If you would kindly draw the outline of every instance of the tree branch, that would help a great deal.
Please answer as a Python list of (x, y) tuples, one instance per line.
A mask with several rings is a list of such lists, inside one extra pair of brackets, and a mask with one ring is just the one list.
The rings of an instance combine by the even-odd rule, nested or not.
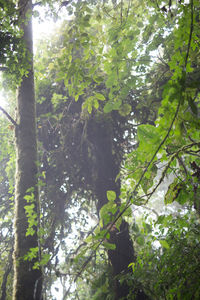
[(32, 8), (34, 8), (34, 7), (42, 5), (42, 1), (38, 1), (40, 2), (35, 2), (37, 3), (32, 4)]
[(12, 117), (0, 106), (0, 110), (4, 113), (11, 123), (16, 127), (18, 126), (18, 125)]

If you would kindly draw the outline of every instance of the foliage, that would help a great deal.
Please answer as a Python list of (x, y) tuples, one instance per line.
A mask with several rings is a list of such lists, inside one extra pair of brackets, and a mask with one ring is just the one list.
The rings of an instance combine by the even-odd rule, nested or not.
[(7, 121), (1, 117), (0, 124), (1, 122), (0, 129), (1, 134), (0, 147), (1, 166), (0, 183), (0, 224), (1, 246), (1, 251), (0, 249), (1, 256), (0, 271), (1, 296), (6, 295), (6, 289), (8, 299), (11, 299), (12, 287), (12, 263), (13, 241), (13, 204), (14, 196), (13, 198), (14, 182), (14, 174), (15, 166), (14, 168), (15, 157), (13, 141), (13, 134), (8, 125)]
[[(109, 240), (113, 233), (120, 234), (120, 227), (124, 219), (132, 221), (132, 204), (138, 207), (150, 205), (157, 190), (168, 177), (171, 181), (163, 198), (158, 201), (167, 205), (177, 202), (181, 205), (181, 211), (177, 217), (176, 207), (170, 215), (160, 215), (156, 221), (142, 220), (132, 227), (132, 237), (137, 256), (130, 265), (132, 272), (119, 276), (120, 281), (128, 283), (130, 293), (127, 299), (134, 299), (136, 287), (142, 290), (152, 299), (199, 299), (199, 279), (197, 275), (199, 267), (199, 214), (200, 210), (199, 193), (200, 168), (199, 153), (199, 73), (199, 1), (120, 1), (108, 2), (104, 1), (68, 1), (67, 10), (74, 17), (69, 21), (65, 21), (50, 40), (42, 41), (38, 47), (35, 62), (39, 150), (39, 167), (41, 211), (40, 222), (33, 212), (34, 204), (30, 201), (25, 208), (29, 223), (28, 234), (32, 234), (33, 227), (40, 223), (40, 237), (43, 256), (38, 265), (45, 266), (45, 286), (51, 286), (57, 275), (62, 280), (75, 278), (77, 289), (70, 297), (101, 299), (112, 299), (113, 293), (109, 286), (114, 284), (106, 254), (115, 249), (117, 244)], [(1, 173), (1, 190), (12, 196), (13, 190), (13, 150), (6, 141), (10, 136), (3, 120), (1, 130), (5, 141), (1, 141), (1, 163), (4, 167)], [(111, 186), (105, 180), (104, 187), (107, 192), (104, 202), (99, 204), (96, 190), (98, 179), (103, 180), (109, 171), (106, 167), (112, 161), (114, 182), (121, 182), (121, 203), (119, 200), (115, 183)], [(15, 44), (4, 40), (2, 47), (1, 63), (11, 68), (11, 73), (16, 71), (19, 61), (11, 53)], [(10, 214), (6, 196), (2, 198), (1, 219), (7, 218)], [(2, 0), (3, 7), (11, 11), (11, 23), (15, 22), (17, 12), (14, 6)], [(98, 226), (93, 230), (89, 224), (91, 214), (99, 216)], [(79, 229), (75, 236), (77, 240), (68, 246), (68, 240), (75, 227)], [(98, 166), (103, 154), (107, 159), (105, 165)], [(10, 16), (1, 10), (0, 15), (10, 22)], [(34, 257), (34, 248), (27, 253), (27, 259)], [(20, 32), (12, 28), (12, 36), (20, 37)], [(60, 250), (65, 256), (65, 263), (60, 262)], [(3, 229), (7, 224), (5, 220), (0, 223)], [(9, 31), (7, 24), (1, 33)], [(26, 68), (24, 64), (20, 72), (24, 74)], [(56, 15), (52, 5), (50, 14)], [(18, 52), (23, 51), (23, 44)], [(5, 52), (8, 58), (5, 62)]]
[[(199, 39), (196, 35), (198, 5), (195, 1), (191, 6), (184, 4), (173, 7), (174, 16), (170, 18), (166, 13), (158, 12), (154, 4), (147, 5), (141, 18), (137, 3), (129, 7), (125, 4), (123, 10), (124, 20), (121, 16), (121, 10), (117, 4), (115, 10), (109, 7), (110, 14), (102, 17), (101, 10), (94, 11), (85, 3), (80, 6), (75, 20), (69, 23), (69, 27), (63, 27), (62, 34), (63, 38), (56, 41), (45, 49), (40, 49), (40, 66), (38, 78), (42, 79), (38, 88), (41, 108), (48, 107), (48, 114), (42, 116), (44, 121), (40, 120), (42, 129), (46, 116), (54, 130), (61, 130), (61, 139), (55, 139), (55, 148), (73, 149), (64, 155), (70, 162), (67, 169), (70, 174), (67, 180), (69, 186), (73, 186), (74, 190), (83, 185), (82, 196), (87, 185), (91, 188), (92, 184), (91, 178), (87, 176), (88, 169), (93, 172), (93, 179), (96, 175), (94, 170), (95, 156), (91, 143), (89, 130), (96, 125), (91, 121), (95, 118), (103, 119), (114, 125), (113, 120), (124, 124), (127, 131), (126, 136), (122, 131), (121, 135), (113, 138), (123, 143), (128, 139), (128, 143), (122, 152), (127, 152), (128, 145), (135, 149), (132, 140), (135, 135), (135, 128), (131, 126), (132, 122), (142, 123), (137, 129), (138, 148), (128, 154), (123, 173), (123, 197), (125, 201), (120, 208), (120, 215), (123, 215), (131, 203), (139, 205), (146, 203), (167, 175), (173, 174), (175, 180), (170, 186), (165, 198), (165, 204), (178, 200), (180, 204), (192, 205), (197, 188), (193, 183), (193, 172), (191, 168), (191, 163), (198, 172), (199, 131), (195, 130), (198, 126), (198, 86), (191, 82), (196, 76), (195, 72), (198, 54), (198, 50), (195, 45)], [(110, 246), (100, 241), (108, 234), (103, 225), (109, 224), (116, 221), (117, 206), (112, 200), (112, 193), (108, 191), (108, 203), (101, 208), (100, 212), (102, 231), (96, 230), (92, 239), (87, 239), (87, 246), (78, 256), (83, 258), (86, 253), (88, 245), (96, 250), (99, 245)], [(56, 93), (51, 89), (47, 89), (49, 84), (47, 78), (42, 75), (48, 73), (48, 79), (53, 78)], [(152, 52), (158, 48), (161, 53), (156, 60), (152, 58)], [(49, 61), (48, 51), (59, 52)], [(49, 113), (53, 108), (47, 99), (51, 99), (56, 116)], [(46, 146), (49, 150), (54, 148), (53, 143), (48, 141)], [(59, 167), (62, 163), (57, 156), (53, 156)], [(140, 236), (136, 240), (141, 246), (144, 238)], [(149, 22), (143, 24), (144, 12)], [(135, 27), (132, 22), (133, 17), (138, 19)], [(40, 67), (48, 65), (47, 71)], [(161, 168), (160, 179), (156, 177)], [(169, 245), (164, 241), (160, 240), (162, 245)], [(135, 6), (138, 10), (138, 15), (135, 14)], [(154, 21), (154, 34), (151, 30)], [(116, 153), (122, 150), (116, 147)], [(83, 154), (84, 144), (87, 149)], [(91, 31), (90, 25), (92, 21), (93, 27)], [(109, 8), (104, 6), (104, 12)], [(73, 97), (78, 104), (73, 103)], [(67, 190), (67, 181), (64, 186)]]
[(156, 221), (149, 223), (147, 216), (143, 222), (144, 226), (150, 227), (151, 231), (145, 231), (143, 226), (140, 229), (143, 236), (143, 244), (140, 243), (140, 249), (138, 253), (137, 261), (130, 266), (133, 271), (133, 275), (127, 280), (132, 280), (144, 288), (151, 299), (198, 299), (200, 291), (199, 288), (199, 279), (198, 272), (200, 263), (198, 254), (200, 245), (199, 240), (199, 222), (197, 216), (194, 212), (188, 212), (177, 216), (167, 215), (160, 215)]

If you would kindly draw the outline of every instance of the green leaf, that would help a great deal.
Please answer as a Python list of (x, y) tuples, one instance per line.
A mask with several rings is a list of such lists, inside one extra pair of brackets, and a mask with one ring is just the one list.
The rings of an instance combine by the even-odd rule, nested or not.
[(99, 103), (98, 100), (94, 99), (93, 101), (93, 105), (95, 108), (96, 109), (100, 108), (99, 107)]
[(103, 244), (106, 249), (111, 250), (115, 250), (116, 249), (116, 245), (112, 243), (106, 242), (103, 243)]
[(34, 192), (35, 188), (33, 187), (29, 188), (26, 190), (26, 193), (30, 193)]
[(35, 204), (32, 204), (24, 206), (24, 208), (27, 214), (28, 213), (32, 213), (34, 210)]
[(126, 203), (122, 203), (119, 209), (121, 213), (126, 207), (126, 209), (123, 214), (123, 216), (131, 217), (130, 216), (132, 215), (132, 211), (131, 207), (127, 207), (127, 204)]
[(104, 229), (99, 231), (99, 227), (97, 231), (95, 229), (95, 235), (93, 235), (93, 240), (98, 240), (107, 238), (105, 236), (107, 232), (107, 229)]
[(36, 232), (35, 229), (34, 230), (31, 226), (30, 228), (27, 228), (26, 235), (27, 236), (33, 236), (35, 233)]
[(30, 248), (27, 254), (25, 255), (24, 256), (24, 260), (27, 261), (25, 260), (31, 261), (32, 259), (37, 257), (39, 249), (40, 248), (36, 247), (34, 248)]
[(137, 265), (133, 262), (129, 264), (128, 267), (128, 268), (132, 268), (133, 273), (135, 270), (135, 265)]
[(31, 195), (25, 195), (24, 198), (28, 203), (31, 202), (35, 201), (34, 200), (34, 195), (32, 192)]
[(108, 203), (107, 203), (101, 207), (100, 212), (100, 219), (101, 217), (100, 222), (102, 219), (102, 223), (105, 225), (111, 222), (112, 221), (112, 217), (116, 212), (118, 208), (117, 207), (116, 203), (113, 201), (108, 201)]
[(77, 102), (79, 98), (79, 94), (76, 94), (75, 97), (75, 102)]
[(92, 110), (92, 104), (90, 103), (88, 103), (87, 110), (88, 108), (88, 113), (91, 114)]
[(104, 95), (99, 93), (95, 93), (95, 97), (99, 100), (102, 101), (106, 100), (105, 99)]
[(129, 115), (132, 109), (130, 105), (128, 104), (124, 104), (120, 107), (119, 111), (120, 115), (125, 116)]
[(132, 230), (137, 233), (141, 232), (140, 231), (139, 227), (135, 222), (132, 226)]
[(85, 240), (86, 243), (91, 243), (93, 239), (92, 235), (89, 235)]
[(107, 102), (105, 106), (104, 107), (104, 112), (107, 113), (111, 112), (113, 110), (113, 106), (111, 102)]
[(167, 249), (171, 248), (170, 247), (166, 240), (159, 240), (159, 242), (163, 248)]
[(148, 143), (153, 142), (157, 142), (159, 140), (159, 136), (157, 128), (154, 126), (150, 125), (146, 124), (148, 125), (142, 125), (138, 126), (138, 132), (137, 130), (139, 141), (145, 144)]
[(107, 113), (111, 112), (113, 110), (118, 110), (120, 107), (122, 102), (121, 100), (117, 100), (115, 101), (108, 101), (104, 107), (104, 112)]
[(144, 236), (141, 235), (136, 238), (136, 242), (141, 246), (143, 246), (145, 241)]
[(107, 199), (110, 201), (114, 201), (116, 198), (116, 193), (114, 191), (110, 190), (108, 191), (107, 192)]
[(177, 178), (175, 178), (173, 182), (169, 185), (167, 192), (165, 195), (164, 202), (166, 204), (170, 204), (175, 201), (178, 196), (178, 195), (180, 191), (179, 183)]

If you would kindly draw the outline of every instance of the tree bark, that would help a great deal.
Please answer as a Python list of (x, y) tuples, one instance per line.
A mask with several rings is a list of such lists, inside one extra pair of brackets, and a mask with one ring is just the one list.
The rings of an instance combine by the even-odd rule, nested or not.
[[(14, 227), (15, 231), (14, 260), (14, 272), (13, 295), (13, 300), (42, 300), (42, 274), (41, 269), (33, 269), (35, 262), (39, 260), (37, 225), (38, 208), (37, 163), (37, 151), (36, 128), (35, 98), (34, 83), (33, 58), (32, 17), (31, 19), (32, 9), (32, 0), (19, 0), (20, 18), (20, 26), (24, 33), (22, 38), (25, 46), (28, 74), (23, 77), (18, 90), (17, 105), (17, 124), (15, 132), (16, 146), (16, 175), (15, 198), (15, 220)], [(27, 234), (27, 229), (30, 228), (30, 216), (28, 219), (25, 207), (32, 205), (32, 220), (36, 220), (32, 227), (32, 234)], [(25, 260), (24, 257), (30, 251), (30, 247), (36, 249), (36, 256), (32, 259)], [(24, 197), (31, 194), (27, 190), (32, 188), (33, 196), (29, 203)]]

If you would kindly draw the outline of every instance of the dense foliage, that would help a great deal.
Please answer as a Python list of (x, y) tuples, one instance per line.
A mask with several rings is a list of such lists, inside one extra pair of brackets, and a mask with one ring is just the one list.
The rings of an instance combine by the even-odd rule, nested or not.
[[(54, 299), (56, 283), (64, 288), (58, 297), (65, 299), (116, 299), (117, 295), (126, 299), (200, 299), (199, 279), (200, 261), (199, 257), (200, 243), (199, 235), (200, 191), (200, 144), (199, 119), (200, 39), (199, 35), (200, 13), (199, 1), (122, 1), (65, 1), (56, 9), (51, 6), (54, 16), (63, 9), (69, 16), (50, 38), (43, 39), (38, 43), (35, 58), (35, 71), (37, 106), (38, 150), (39, 154), (40, 220), (39, 232), (42, 255), (35, 267), (42, 266), (44, 275), (44, 299)], [(1, 147), (0, 220), (2, 241), (0, 269), (1, 287), (1, 299), (10, 299), (12, 272), (13, 231), (12, 224), (14, 181), (14, 162), (15, 158), (12, 128), (1, 116)], [(9, 82), (19, 80), (19, 73), (11, 74), (16, 67), (11, 55), (15, 41), (21, 33), (14, 27), (17, 11), (13, 5), (0, 1), (8, 13), (0, 11), (0, 17), (8, 21), (10, 27), (6, 26), (0, 31), (3, 37), (9, 33), (9, 40), (3, 39), (0, 61), (2, 67), (13, 65), (4, 82), (7, 88)], [(35, 249), (31, 249), (25, 259), (34, 258)], [(21, 60), (21, 74), (26, 72), (26, 63)], [(18, 53), (23, 53), (23, 45), (18, 45)], [(27, 216), (30, 224), (32, 219), (31, 212)], [(14, 110), (10, 100), (10, 113)]]

